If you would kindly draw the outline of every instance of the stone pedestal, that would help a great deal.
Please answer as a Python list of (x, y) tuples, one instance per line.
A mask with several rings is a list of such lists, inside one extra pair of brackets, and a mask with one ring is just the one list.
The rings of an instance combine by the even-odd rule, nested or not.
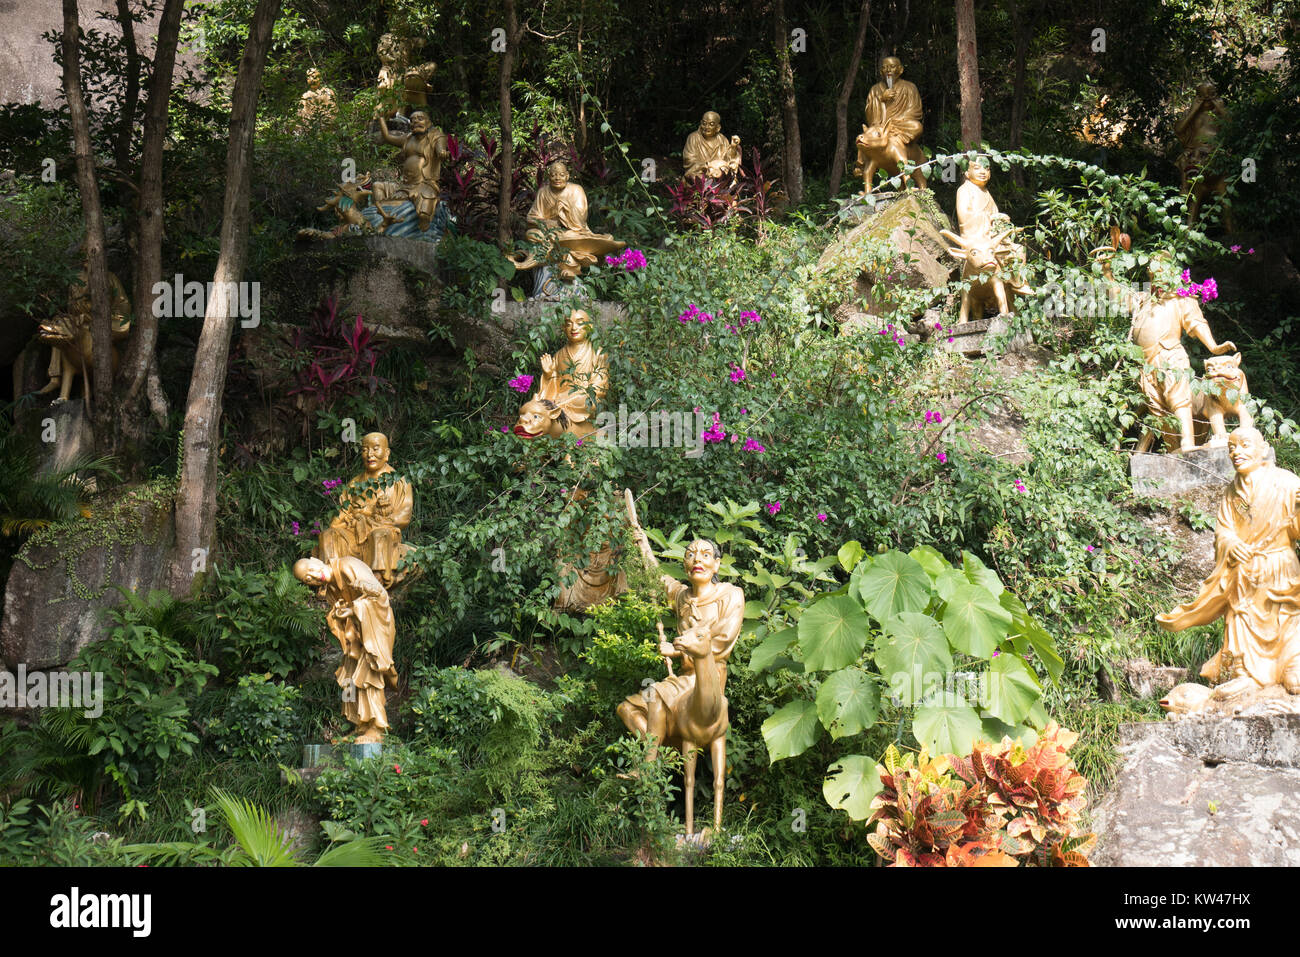
[[(382, 757), (383, 747), (382, 743), (357, 743), (337, 745), (325, 743), (313, 743), (303, 745), (301, 766), (296, 771), (297, 776), (305, 781), (314, 781), (326, 768), (341, 766), (343, 757), (349, 757), (356, 761)], [(287, 782), (289, 776), (282, 769), (281, 774), (281, 782)]]
[(1164, 454), (1134, 453), (1130, 459), (1130, 473), (1135, 494), (1171, 497), (1205, 486), (1225, 486), (1233, 480), (1235, 473), (1225, 446)]
[(1121, 766), (1114, 788), (1093, 816), (1100, 843), (1091, 858), (1094, 864), (1114, 866), (1300, 866), (1300, 806), (1295, 797), (1300, 787), (1300, 714), (1245, 714), (1229, 716), (1188, 716), (1180, 720), (1126, 725), (1121, 728)]

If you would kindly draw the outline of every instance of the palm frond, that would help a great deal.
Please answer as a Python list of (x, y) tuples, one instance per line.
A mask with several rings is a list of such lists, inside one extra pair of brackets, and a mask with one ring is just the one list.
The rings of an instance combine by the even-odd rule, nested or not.
[(211, 791), (233, 835), (253, 866), (299, 866), (301, 862), (297, 860), (292, 852), (290, 840), (279, 825), (266, 810), (215, 786)]

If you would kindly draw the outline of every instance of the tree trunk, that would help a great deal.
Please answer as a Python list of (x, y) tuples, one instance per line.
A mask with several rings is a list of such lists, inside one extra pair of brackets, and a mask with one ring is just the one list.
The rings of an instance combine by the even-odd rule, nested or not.
[(183, 460), (176, 509), (176, 537), (169, 582), (171, 592), (179, 597), (191, 592), (196, 572), (205, 569), (214, 546), (219, 432), (230, 342), (238, 311), (237, 304), (228, 302), (225, 283), (240, 283), (244, 269), (250, 223), (249, 180), (257, 103), (274, 24), (280, 13), (282, 0), (258, 0), (235, 82), (230, 113), (225, 192), (218, 261), (197, 349), (187, 402), (182, 449)]
[(132, 135), (139, 96), (139, 75), (140, 59), (137, 47), (133, 20), (129, 8), (129, 0), (117, 0), (116, 5), (118, 22), (122, 31), (123, 41), (126, 52), (126, 87), (114, 152), (115, 164), (118, 174), (127, 178), (131, 177), (130, 163)]
[(515, 0), (504, 0), (506, 23), (506, 47), (499, 66), (499, 104), (501, 119), (501, 181), (499, 190), (497, 236), (498, 242), (503, 250), (509, 250), (513, 243), (511, 223), (512, 205), (513, 157), (511, 97), (510, 86), (522, 31), (519, 26)]
[(62, 38), (64, 90), (73, 134), (76, 174), (86, 232), (84, 251), (92, 309), (93, 370), (82, 370), (91, 375), (91, 408), (86, 410), (93, 421), (96, 448), (102, 455), (114, 447), (112, 428), (112, 345), (110, 320), (110, 295), (106, 254), (105, 227), (96, 176), (87, 111), (80, 79), (80, 31), (77, 0), (63, 0), (64, 25)]
[(846, 165), (846, 157), (849, 146), (848, 126), (847, 119), (849, 106), (864, 48), (866, 35), (870, 19), (871, 0), (863, 0), (860, 14), (858, 31), (855, 44), (836, 105), (836, 146), (830, 178), (829, 194), (832, 198), (838, 194)]
[(979, 76), (978, 71), (974, 0), (955, 0), (957, 33), (957, 61), (961, 103), (960, 120), (962, 141), (967, 148), (978, 148), (982, 138)]
[[(139, 167), (137, 251), (133, 296), (134, 312), (131, 336), (118, 376), (120, 428), (124, 433), (133, 430), (139, 418), (139, 399), (154, 357), (158, 334), (158, 319), (152, 310), (153, 286), (162, 279), (163, 197), (162, 166), (170, 97), (184, 0), (166, 0), (158, 26), (158, 34), (145, 117), (143, 143)], [(156, 417), (166, 418), (165, 401), (160, 407), (151, 389), (150, 404)]]
[(791, 62), (790, 35), (786, 18), (784, 0), (776, 0), (774, 21), (777, 47), (779, 80), (781, 92), (784, 138), (783, 171), (787, 195), (791, 207), (800, 205), (803, 195), (802, 151), (794, 80)]
[[(1022, 15), (1019, 0), (1009, 0), (1009, 11), (1012, 25), (1014, 42), (1014, 62), (1013, 95), (1008, 136), (1008, 146), (1010, 150), (1017, 150), (1022, 146), (1024, 121), (1026, 112), (1026, 73), (1030, 34), (1026, 17)], [(1020, 186), (1024, 186), (1024, 175), (1022, 166), (1016, 165), (1012, 167), (1012, 179)]]

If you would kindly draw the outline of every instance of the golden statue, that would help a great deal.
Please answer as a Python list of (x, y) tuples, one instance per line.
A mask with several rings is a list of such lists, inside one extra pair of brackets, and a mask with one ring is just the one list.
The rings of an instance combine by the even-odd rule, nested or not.
[(956, 207), (960, 236), (944, 229), (939, 232), (952, 244), (949, 253), (963, 262), (963, 279), (966, 283), (961, 300), (959, 323), (982, 319), (987, 306), (996, 306), (999, 315), (1011, 313), (1014, 303), (1013, 293), (1029, 296), (1034, 291), (1025, 283), (1026, 255), (1024, 247), (1012, 240), (1015, 229), (1006, 215), (1001, 213), (987, 187), (992, 173), (986, 164), (972, 161), (967, 169), (965, 181), (957, 190)]
[(403, 576), (397, 574), (397, 567), (411, 547), (402, 542), (402, 532), (411, 522), (413, 506), (412, 485), (405, 479), (398, 479), (386, 488), (361, 491), (356, 486), (396, 470), (389, 464), (390, 450), (387, 438), (383, 433), (369, 433), (362, 438), (361, 451), (365, 471), (353, 478), (340, 497), (340, 510), (328, 528), (323, 531), (313, 552), (314, 557), (327, 560), (351, 556), (365, 563), (385, 587), (390, 587)]
[(435, 214), (440, 194), (439, 180), (442, 162), (450, 157), (447, 135), (439, 128), (433, 127), (427, 113), (419, 109), (410, 115), (411, 133), (392, 134), (385, 117), (378, 118), (383, 141), (401, 149), (394, 163), (400, 171), (401, 182), (375, 182), (371, 187), (375, 204), (382, 209), (406, 201), (412, 202), (415, 208), (420, 232), (427, 230)]
[[(79, 280), (69, 288), (68, 311), (39, 324), (39, 338), (52, 347), (48, 369), (49, 381), (37, 394), (44, 394), (59, 389), (58, 401), (67, 401), (71, 396), (74, 376), (81, 374), (85, 399), (90, 400), (90, 378), (94, 373), (92, 319), (93, 309), (89, 288), (88, 270), (83, 267)], [(108, 275), (111, 299), (110, 308), (112, 341), (117, 342), (128, 337), (131, 321), (131, 306), (120, 280), (111, 271)], [(117, 350), (112, 348), (112, 368), (116, 370), (118, 359)]]
[(728, 140), (721, 132), (721, 123), (719, 114), (713, 111), (706, 111), (703, 115), (697, 131), (690, 132), (683, 150), (684, 178), (700, 178), (707, 177), (731, 179), (738, 173), (741, 163), (741, 151), (740, 138), (734, 135)]
[(1223, 198), (1224, 226), (1229, 233), (1233, 231), (1231, 211), (1226, 198), (1227, 184), (1225, 176), (1210, 171), (1206, 166), (1215, 150), (1220, 123), (1228, 120), (1229, 114), (1213, 83), (1207, 82), (1197, 86), (1196, 99), (1188, 110), (1176, 123), (1175, 132), (1183, 150), (1176, 162), (1181, 174), (1181, 188), (1188, 201), (1188, 225), (1196, 224), (1203, 201), (1213, 192)]
[[(648, 760), (654, 760), (660, 746), (680, 748), (684, 761), (684, 785), (687, 836), (694, 834), (694, 788), (698, 750), (709, 750), (713, 766), (714, 804), (713, 829), (721, 829), (726, 763), (725, 735), (729, 724), (728, 703), (725, 694), (727, 662), (743, 624), (745, 598), (741, 588), (717, 579), (721, 556), (716, 544), (700, 538), (687, 547), (682, 561), (690, 584), (684, 584), (665, 574), (659, 578), (676, 613), (678, 636), (670, 642), (665, 639), (661, 624), (659, 648), (667, 666), (669, 676), (626, 698), (616, 710), (628, 731), (653, 738)], [(644, 533), (632, 512), (634, 530), (647, 565), (657, 564)], [(674, 674), (672, 659), (681, 659), (681, 674)]]
[(1144, 364), (1140, 384), (1151, 413), (1161, 417), (1175, 416), (1180, 426), (1176, 432), (1166, 425), (1161, 428), (1166, 450), (1188, 451), (1197, 448), (1194, 426), (1190, 360), (1182, 344), (1182, 333), (1196, 336), (1214, 356), (1236, 351), (1233, 342), (1217, 343), (1194, 296), (1178, 296), (1175, 289), (1177, 273), (1170, 254), (1158, 253), (1151, 258), (1147, 269), (1152, 281), (1152, 294), (1135, 298), (1130, 337), (1143, 350)]
[(1212, 697), (1223, 701), (1253, 690), (1280, 685), (1291, 695), (1300, 694), (1300, 562), (1295, 551), (1300, 535), (1300, 476), (1267, 462), (1269, 446), (1255, 428), (1240, 427), (1229, 436), (1228, 452), (1237, 475), (1226, 490), (1216, 518), (1215, 567), (1194, 600), (1156, 617), (1161, 627), (1174, 632), (1223, 618), (1225, 623), (1224, 647), (1202, 667), (1200, 674), (1216, 686)]
[(389, 32), (381, 36), (376, 52), (381, 62), (381, 68), (377, 82), (381, 93), (394, 90), (400, 86), (403, 92), (403, 102), (406, 107), (421, 107), (427, 105), (427, 96), (430, 91), (429, 81), (436, 70), (436, 64), (431, 62), (415, 65), (413, 61), (426, 42), (423, 38), (401, 38)]
[[(865, 108), (866, 123), (857, 141), (858, 157), (854, 172), (863, 177), (864, 192), (871, 192), (875, 171), (881, 167), (891, 176), (897, 175), (903, 163), (918, 165), (925, 162), (924, 155), (915, 143), (923, 131), (921, 99), (916, 85), (900, 78), (904, 68), (897, 57), (889, 56), (881, 60), (880, 73), (882, 79), (870, 89)], [(911, 178), (923, 189), (928, 184), (920, 168), (912, 170)]]
[[(558, 159), (547, 167), (547, 183), (541, 187), (527, 215), (528, 222), (533, 226), (525, 233), (528, 240), (546, 247), (555, 246), (561, 247), (563, 254), (558, 263), (558, 271), (562, 279), (574, 280), (584, 267), (597, 264), (604, 255), (622, 250), (627, 245), (607, 234), (595, 234), (587, 226), (588, 204), (586, 193), (580, 185), (570, 182), (568, 164)], [(530, 269), (542, 265), (543, 261), (517, 253), (513, 258), (517, 269)]]
[(395, 621), (387, 592), (364, 561), (350, 555), (324, 561), (315, 557), (301, 559), (294, 564), (293, 572), (303, 583), (321, 588), (324, 596), (331, 604), (326, 620), (329, 628), (339, 641), (343, 654), (342, 663), (335, 673), (338, 685), (343, 689), (344, 717), (356, 726), (356, 743), (380, 743), (389, 725), (386, 718), (385, 688), (397, 688), (397, 675), (394, 664)]
[(337, 108), (334, 89), (324, 85), (322, 75), (317, 68), (312, 67), (306, 71), (308, 89), (300, 96), (299, 117), (305, 123), (323, 119), (332, 119), (336, 116)]

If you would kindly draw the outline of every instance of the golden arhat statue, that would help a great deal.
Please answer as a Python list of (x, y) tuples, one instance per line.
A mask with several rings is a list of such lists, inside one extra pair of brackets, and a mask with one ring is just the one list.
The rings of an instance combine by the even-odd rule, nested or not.
[(308, 88), (300, 97), (299, 116), (304, 123), (325, 119), (333, 119), (337, 111), (334, 89), (324, 85), (323, 79), (319, 69), (312, 67), (307, 70), (306, 76)]
[(996, 306), (999, 315), (1011, 313), (1014, 303), (1013, 293), (1028, 295), (1034, 291), (1025, 283), (1026, 254), (1023, 246), (1012, 240), (1015, 228), (1000, 210), (988, 189), (991, 172), (986, 163), (974, 159), (967, 169), (965, 181), (957, 190), (956, 207), (960, 236), (946, 230), (940, 230), (943, 237), (951, 243), (949, 253), (963, 262), (962, 278), (966, 283), (961, 300), (959, 323), (982, 319), (987, 306)]
[[(1152, 284), (1152, 294), (1134, 298), (1135, 306), (1131, 323), (1130, 337), (1143, 351), (1144, 363), (1140, 384), (1151, 413), (1162, 418), (1173, 417), (1179, 422), (1177, 432), (1166, 426), (1162, 432), (1166, 451), (1188, 451), (1197, 447), (1194, 426), (1190, 360), (1182, 344), (1182, 335), (1186, 333), (1197, 338), (1216, 356), (1235, 351), (1235, 345), (1230, 341), (1218, 344), (1204, 317), (1196, 296), (1177, 296), (1178, 271), (1170, 253), (1157, 253), (1151, 257), (1148, 268)], [(1237, 406), (1244, 409), (1238, 396)], [(1223, 428), (1220, 414), (1219, 429)]]
[(390, 32), (381, 36), (376, 51), (381, 63), (377, 84), (382, 93), (402, 88), (402, 101), (406, 108), (427, 106), (427, 95), (430, 91), (429, 81), (436, 70), (436, 63), (430, 62), (415, 65), (413, 61), (426, 42), (423, 38), (402, 38)]
[[(93, 308), (88, 285), (88, 270), (83, 267), (78, 281), (69, 288), (68, 311), (39, 324), (39, 338), (50, 346), (51, 354), (48, 369), (49, 381), (37, 394), (45, 394), (59, 389), (58, 400), (70, 399), (75, 375), (82, 375), (83, 394), (88, 402), (90, 398), (90, 380), (94, 367), (92, 321)], [(124, 340), (129, 334), (132, 310), (123, 286), (115, 274), (109, 272), (110, 295), (111, 335), (114, 342)], [(118, 355), (115, 347), (112, 353), (112, 368), (116, 370)]]
[[(701, 539), (691, 542), (684, 553), (683, 564), (689, 585), (663, 574), (659, 579), (677, 616), (677, 637), (668, 642), (660, 625), (659, 649), (667, 667), (667, 677), (627, 697), (616, 710), (628, 731), (653, 738), (647, 760), (654, 760), (660, 746), (679, 748), (683, 754), (687, 837), (694, 835), (694, 786), (698, 751), (708, 750), (713, 764), (714, 806), (713, 829), (721, 829), (726, 767), (726, 731), (730, 723), (725, 688), (728, 660), (743, 623), (745, 598), (741, 588), (716, 578), (722, 557), (715, 543)], [(658, 564), (636, 516), (627, 492), (629, 518), (648, 567)], [(672, 660), (681, 660), (680, 673), (674, 673)]]
[[(594, 431), (593, 421), (597, 406), (608, 390), (609, 380), (608, 360), (602, 351), (594, 347), (589, 340), (591, 317), (583, 310), (571, 310), (564, 325), (567, 344), (553, 355), (547, 353), (540, 358), (542, 372), (537, 393), (521, 409), (514, 432), (522, 438), (535, 438), (544, 433), (553, 437), (568, 430), (581, 438)], [(525, 423), (525, 409), (529, 411)]]
[[(881, 80), (870, 89), (865, 108), (866, 122), (857, 140), (857, 161), (854, 172), (863, 177), (864, 193), (871, 191), (876, 169), (884, 169), (889, 176), (896, 176), (905, 162), (918, 166), (926, 161), (916, 142), (923, 130), (921, 97), (915, 84), (901, 78), (903, 67), (898, 57), (888, 56), (881, 61), (880, 72)], [(920, 168), (912, 170), (911, 178), (923, 189), (928, 184)]]
[(1215, 567), (1194, 600), (1156, 617), (1161, 627), (1174, 632), (1224, 618), (1224, 645), (1202, 668), (1200, 674), (1214, 684), (1213, 700), (1229, 700), (1251, 691), (1279, 685), (1292, 695), (1300, 694), (1300, 563), (1295, 550), (1300, 537), (1300, 476), (1267, 462), (1269, 446), (1255, 428), (1240, 427), (1230, 435), (1227, 449), (1237, 475), (1226, 490), (1216, 518)]
[[(622, 250), (627, 245), (607, 234), (593, 233), (588, 226), (588, 199), (582, 187), (570, 181), (568, 164), (560, 159), (548, 165), (545, 184), (540, 188), (526, 218), (532, 226), (526, 233), (527, 239), (546, 248), (559, 247), (562, 253), (557, 268), (562, 279), (570, 281), (576, 278), (584, 267), (597, 264), (602, 256)], [(513, 258), (517, 269), (530, 269), (544, 264), (546, 257), (540, 260), (517, 253)]]
[(413, 491), (409, 481), (399, 478), (386, 488), (362, 491), (357, 488), (361, 483), (395, 471), (389, 463), (390, 451), (387, 436), (378, 432), (365, 435), (360, 443), (365, 472), (354, 477), (340, 496), (340, 510), (328, 528), (322, 532), (313, 553), (314, 557), (327, 560), (351, 556), (365, 563), (387, 589), (400, 579), (396, 568), (411, 547), (402, 542), (402, 531), (410, 524), (413, 508)]
[(721, 132), (721, 120), (719, 114), (713, 111), (703, 113), (698, 129), (689, 134), (683, 150), (684, 177), (688, 179), (708, 177), (726, 179), (731, 179), (738, 173), (741, 163), (741, 145), (739, 136), (732, 136), (729, 140)]
[(386, 118), (381, 116), (379, 122), (383, 142), (401, 148), (395, 162), (400, 172), (402, 182), (375, 182), (372, 186), (373, 200), (382, 210), (386, 204), (396, 205), (409, 200), (414, 204), (420, 232), (427, 230), (435, 214), (440, 193), (439, 181), (442, 162), (450, 157), (447, 135), (439, 128), (433, 127), (427, 113), (419, 109), (410, 115), (411, 132), (407, 133), (394, 133), (390, 131)]
[(1175, 133), (1183, 149), (1176, 162), (1181, 174), (1181, 188), (1188, 201), (1188, 224), (1196, 224), (1203, 201), (1212, 193), (1224, 198), (1224, 225), (1228, 232), (1233, 232), (1231, 211), (1226, 199), (1227, 182), (1224, 176), (1207, 168), (1207, 164), (1216, 148), (1220, 124), (1228, 120), (1229, 114), (1213, 83), (1205, 82), (1197, 87), (1195, 100), (1175, 125)]
[(331, 606), (326, 618), (327, 626), (339, 641), (343, 653), (342, 662), (335, 674), (338, 685), (343, 689), (343, 709), (345, 718), (356, 726), (357, 743), (380, 743), (389, 725), (386, 718), (386, 688), (396, 688), (397, 675), (393, 659), (395, 639), (395, 621), (387, 592), (364, 562), (350, 555), (324, 561), (315, 557), (300, 559), (293, 567), (294, 575), (308, 585), (320, 588)]

